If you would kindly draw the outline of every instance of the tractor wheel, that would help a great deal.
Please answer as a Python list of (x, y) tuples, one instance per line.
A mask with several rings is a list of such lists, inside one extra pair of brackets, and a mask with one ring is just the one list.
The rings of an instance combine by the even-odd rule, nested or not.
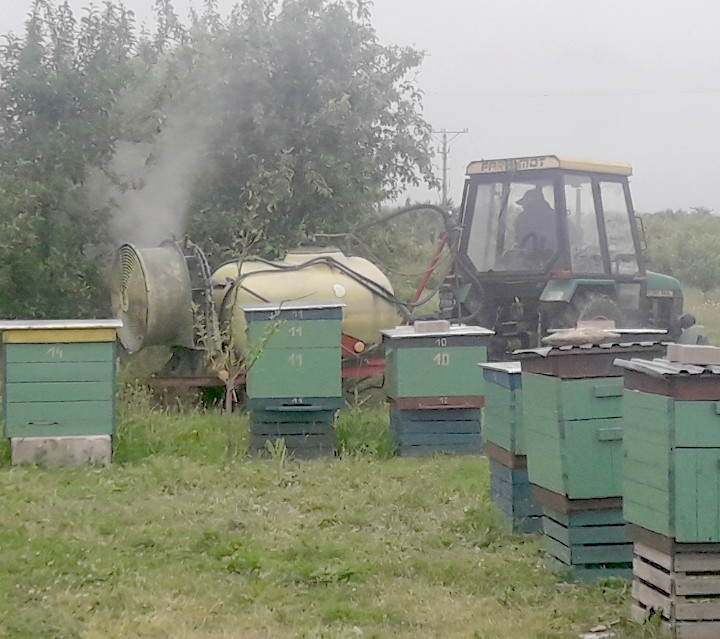
[(579, 320), (598, 320), (602, 319), (614, 321), (617, 327), (622, 327), (624, 320), (623, 314), (615, 301), (606, 295), (594, 292), (586, 292), (575, 297), (571, 302), (568, 309), (553, 322), (553, 328), (574, 328)]

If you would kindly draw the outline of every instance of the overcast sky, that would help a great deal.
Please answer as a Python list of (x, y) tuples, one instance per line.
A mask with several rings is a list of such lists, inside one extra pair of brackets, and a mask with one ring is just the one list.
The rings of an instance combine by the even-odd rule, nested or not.
[[(474, 159), (549, 154), (632, 163), (634, 171), (633, 188), (636, 209), (641, 212), (704, 206), (720, 212), (720, 2), (713, 0), (410, 0), (374, 0), (374, 24), (383, 44), (409, 44), (427, 53), (417, 82), (425, 94), (425, 117), (436, 130), (469, 131), (453, 140), (449, 160), (449, 195), (459, 203), (465, 166)], [(0, 19), (0, 32), (21, 31), (30, 0), (6, 0)], [(152, 0), (125, 0), (142, 22), (149, 14)], [(188, 4), (200, 5), (199, 0), (175, 0), (179, 14), (186, 15)], [(83, 0), (70, 0), (75, 11), (90, 4)], [(219, 0), (221, 10), (231, 7), (232, 0)], [(413, 196), (437, 198), (438, 194), (417, 193)]]

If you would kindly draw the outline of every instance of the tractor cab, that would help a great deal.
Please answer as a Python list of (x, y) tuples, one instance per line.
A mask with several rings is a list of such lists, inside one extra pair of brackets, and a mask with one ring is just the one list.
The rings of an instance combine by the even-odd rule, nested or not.
[(608, 319), (620, 327), (656, 327), (672, 330), (683, 306), (679, 283), (673, 278), (646, 272), (639, 233), (627, 179), (633, 173), (629, 164), (571, 160), (554, 156), (534, 157), (476, 161), (468, 166), (462, 205), (456, 266), (440, 303), (446, 314), (494, 329), (505, 348), (534, 347), (549, 329), (573, 326), (581, 319)]

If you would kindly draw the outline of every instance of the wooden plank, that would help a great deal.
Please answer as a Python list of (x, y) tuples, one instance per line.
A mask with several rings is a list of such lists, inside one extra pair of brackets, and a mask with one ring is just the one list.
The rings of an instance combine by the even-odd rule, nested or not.
[(622, 509), (611, 509), (569, 512), (569, 513), (556, 512), (548, 508), (544, 508), (545, 514), (566, 527), (591, 527), (602, 526), (625, 525)]
[(650, 584), (668, 595), (672, 592), (673, 579), (672, 575), (642, 560), (642, 558), (635, 556), (633, 559), (633, 572), (636, 577), (644, 582)]
[(114, 342), (116, 338), (116, 329), (112, 328), (70, 328), (66, 329), (35, 329), (3, 331), (3, 342), (7, 344), (34, 343), (66, 343), (89, 342)]
[(676, 503), (675, 514), (675, 537), (678, 542), (720, 542), (720, 448), (703, 448), (701, 449), (676, 449), (675, 478)]
[(631, 589), (632, 597), (643, 604), (646, 609), (652, 609), (667, 619), (670, 619), (672, 614), (672, 602), (666, 595), (637, 580), (633, 580)]
[(390, 413), (391, 421), (398, 423), (407, 423), (411, 424), (415, 423), (434, 422), (473, 422), (479, 424), (482, 413), (480, 409), (467, 409), (463, 408), (457, 409), (435, 410), (396, 410), (391, 407)]
[(675, 600), (674, 613), (674, 619), (679, 620), (720, 620), (720, 599), (704, 599), (697, 601), (692, 601), (681, 598)]
[(677, 621), (674, 625), (675, 639), (718, 639), (720, 636), (720, 621), (689, 622), (681, 621)]
[[(564, 495), (546, 489), (535, 484), (533, 488), (533, 492), (537, 501), (548, 508), (557, 513), (561, 513), (582, 512), (600, 510), (615, 510), (622, 509), (623, 501), (621, 497), (616, 497), (593, 499), (569, 499)], [(530, 480), (533, 481), (531, 469), (533, 468), (529, 468), (529, 472)]]
[(5, 437), (14, 437), (77, 435), (101, 435), (114, 433), (115, 416), (113, 399), (107, 401), (34, 403), (30, 404), (12, 404), (6, 407)]
[(265, 399), (293, 397), (342, 397), (341, 376), (341, 354), (339, 345), (333, 348), (288, 349), (264, 350), (247, 375), (247, 393), (249, 398), (261, 398)]
[(341, 321), (332, 319), (294, 320), (289, 319), (278, 321), (253, 321), (248, 324), (249, 343), (252, 345), (258, 343), (261, 339), (268, 338), (262, 348), (272, 350), (280, 349), (315, 348), (335, 347), (339, 349), (341, 342)]
[(582, 546), (575, 545), (571, 547), (572, 559), (572, 564), (626, 564), (630, 567), (632, 560), (632, 544), (626, 543), (624, 544), (590, 545)]
[(488, 458), (501, 464), (506, 467), (513, 469), (527, 469), (527, 456), (505, 449), (498, 445), (484, 438), (484, 453)]
[(251, 417), (251, 434), (255, 436), (268, 436), (279, 437), (295, 435), (302, 435), (331, 434), (335, 432), (332, 424), (319, 422), (280, 424), (254, 423)]
[(569, 546), (582, 545), (626, 543), (628, 542), (624, 525), (567, 527), (546, 516), (544, 520), (544, 533)]
[(471, 455), (475, 455), (480, 454), (480, 447), (473, 448), (463, 444), (426, 445), (398, 444), (396, 452), (399, 457), (425, 457), (440, 454)]
[(720, 573), (711, 574), (694, 575), (680, 574), (675, 574), (675, 591), (677, 595), (689, 596), (716, 595), (720, 595)]
[(471, 421), (439, 421), (412, 423), (398, 423), (391, 419), (391, 428), (394, 433), (399, 436), (448, 435), (446, 436), (459, 435), (464, 435), (480, 437), (481, 431), (479, 423)]
[(561, 418), (566, 421), (605, 418), (617, 418), (622, 417), (623, 377), (606, 378), (579, 380), (563, 380), (559, 385)]
[(81, 382), (104, 381), (114, 381), (115, 375), (114, 362), (57, 362), (44, 364), (40, 363), (16, 363), (11, 366), (7, 366), (5, 372), (5, 383), (40, 382), (66, 382), (70, 381)]
[(720, 549), (715, 553), (687, 552), (677, 552), (674, 556), (674, 570), (677, 572), (720, 572)]
[[(571, 549), (554, 538), (544, 535), (543, 538), (543, 544), (547, 553), (556, 558), (566, 565), (571, 565), (572, 562)], [(545, 522), (543, 519), (543, 531), (544, 529)]]
[(112, 362), (115, 355), (115, 342), (104, 342), (102, 343), (77, 343), (71, 344), (59, 343), (37, 344), (9, 344), (5, 346), (5, 356), (7, 364), (24, 363), (81, 362)]
[[(637, 541), (634, 542), (634, 551), (637, 556), (646, 562), (658, 565), (667, 571), (671, 571), (673, 567), (673, 560), (672, 556)], [(628, 526), (628, 533), (630, 537), (633, 537), (633, 527)], [(666, 592), (671, 592), (668, 588)]]
[(465, 433), (414, 433), (410, 434), (404, 433), (395, 433), (395, 437), (399, 445), (442, 446), (466, 446), (480, 452), (482, 443), (479, 434)]
[(48, 402), (107, 400), (113, 398), (115, 386), (111, 380), (101, 382), (40, 382), (8, 383), (5, 387), (6, 400), (8, 404), (19, 403)]
[(676, 430), (675, 436), (676, 440), (676, 446), (686, 448), (720, 448), (720, 415), (717, 414), (715, 401), (682, 402), (675, 402), (675, 423), (679, 426)]
[(618, 428), (622, 426), (622, 419), (608, 418), (569, 421), (564, 424), (566, 446), (562, 471), (566, 481), (566, 493), (568, 497), (586, 499), (590, 498), (617, 497), (622, 496), (622, 440), (600, 440), (599, 430)]
[(482, 409), (485, 403), (485, 398), (479, 394), (472, 396), (413, 397), (402, 397), (391, 400), (391, 408), (404, 411), (411, 410), (435, 410), (440, 411), (466, 409)]

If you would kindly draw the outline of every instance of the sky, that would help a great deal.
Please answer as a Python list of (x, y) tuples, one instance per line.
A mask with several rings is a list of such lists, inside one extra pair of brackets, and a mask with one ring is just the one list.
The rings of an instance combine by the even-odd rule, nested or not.
[[(424, 116), (438, 133), (468, 130), (451, 140), (448, 159), (448, 195), (459, 204), (465, 168), (472, 160), (550, 154), (587, 159), (628, 162), (633, 166), (632, 186), (636, 211), (646, 213), (667, 209), (706, 207), (720, 214), (720, 40), (717, 35), (720, 18), (720, 2), (713, 0), (419, 0), (373, 0), (373, 22), (382, 43), (413, 46), (427, 55), (416, 79), (424, 95)], [(15, 1), (4, 6), (0, 18), (0, 33), (20, 32), (31, 1)], [(142, 22), (150, 16), (151, 0), (124, 0)], [(408, 196), (438, 202), (440, 193), (414, 190)], [(186, 15), (188, 4), (200, 5), (199, 0), (174, 0), (179, 15)], [(76, 15), (89, 1), (70, 0)], [(218, 0), (222, 12), (233, 4), (232, 0)]]

